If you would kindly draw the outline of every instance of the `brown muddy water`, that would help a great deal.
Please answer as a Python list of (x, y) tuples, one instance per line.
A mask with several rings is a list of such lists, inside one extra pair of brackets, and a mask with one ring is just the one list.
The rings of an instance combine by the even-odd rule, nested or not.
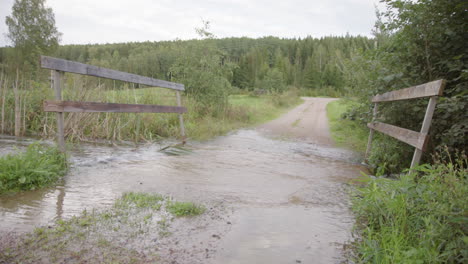
[[(273, 139), (256, 130), (242, 130), (204, 143), (191, 142), (183, 148), (171, 148), (161, 152), (162, 145), (152, 144), (135, 147), (82, 145), (71, 152), (72, 170), (57, 187), (0, 197), (0, 235), (9, 231), (24, 232), (31, 231), (34, 227), (51, 224), (56, 220), (80, 214), (84, 209), (101, 208), (112, 205), (115, 199), (125, 192), (153, 192), (172, 196), (177, 199), (208, 204), (223, 204), (228, 210), (228, 229), (219, 230), (216, 243), (211, 244), (211, 257), (199, 263), (339, 263), (344, 260), (343, 253), (344, 244), (350, 241), (353, 218), (349, 211), (348, 182), (360, 176), (359, 157), (348, 151), (301, 141)], [(13, 150), (19, 144), (11, 138), (2, 138), (0, 142), (0, 153), (4, 154)], [(196, 263), (188, 260), (177, 263)], [(28, 145), (28, 140), (19, 145)], [(196, 244), (203, 241), (191, 241)]]

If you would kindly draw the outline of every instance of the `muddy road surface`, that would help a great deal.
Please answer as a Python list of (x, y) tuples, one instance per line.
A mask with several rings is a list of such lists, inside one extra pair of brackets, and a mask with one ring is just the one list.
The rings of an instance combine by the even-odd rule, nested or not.
[[(333, 99), (321, 98), (304, 98), (304, 103), (277, 119), (253, 129), (242, 130), (203, 143), (191, 142), (182, 149), (172, 148), (160, 152), (162, 145), (147, 145), (136, 147), (114, 147), (83, 145), (72, 153), (73, 169), (56, 188), (27, 192), (0, 198), (0, 233), (32, 231), (34, 227), (52, 224), (56, 219), (67, 218), (78, 214), (84, 209), (107, 207), (124, 192), (154, 192), (171, 196), (177, 199), (202, 203), (213, 209), (196, 228), (191, 228), (189, 219), (182, 225), (178, 225), (179, 232), (174, 232), (176, 244), (170, 249), (172, 254), (162, 254), (162, 263), (339, 263), (345, 260), (343, 253), (344, 245), (351, 240), (352, 216), (349, 209), (348, 182), (360, 176), (359, 157), (350, 151), (334, 148), (329, 135), (325, 107)], [(0, 149), (11, 149), (11, 139), (0, 142)], [(173, 254), (176, 247), (184, 247), (183, 253)]]

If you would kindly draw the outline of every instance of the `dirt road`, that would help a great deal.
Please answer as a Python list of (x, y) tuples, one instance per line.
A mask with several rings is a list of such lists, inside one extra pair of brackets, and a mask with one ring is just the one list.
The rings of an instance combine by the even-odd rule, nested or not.
[(330, 136), (326, 111), (326, 105), (330, 102), (338, 99), (330, 98), (317, 98), (303, 97), (304, 103), (293, 109), (279, 118), (260, 126), (259, 129), (265, 132), (275, 134), (287, 138), (295, 138), (310, 143), (325, 145), (333, 145), (333, 142)]
[(8, 229), (30, 231), (34, 226), (51, 224), (54, 220), (80, 214), (82, 210), (110, 206), (117, 197), (128, 191), (158, 193), (171, 196), (178, 200), (199, 202), (207, 205), (208, 211), (204, 216), (192, 219), (175, 219), (167, 229), (173, 235), (163, 238), (157, 237), (157, 231), (144, 233), (124, 242), (109, 241), (119, 247), (130, 247), (137, 251), (143, 246), (160, 257), (160, 263), (258, 263), (340, 263), (343, 259), (343, 246), (350, 240), (353, 218), (349, 211), (349, 200), (346, 190), (347, 182), (359, 176), (360, 167), (354, 161), (353, 153), (332, 147), (325, 112), (326, 103), (334, 99), (314, 98), (304, 98), (305, 102), (278, 119), (254, 129), (240, 131), (206, 142), (192, 142), (183, 150), (158, 151), (162, 146), (148, 145), (136, 149), (127, 147), (83, 146), (71, 154), (75, 166), (60, 186), (44, 190), (23, 193), (0, 200), (0, 230)]

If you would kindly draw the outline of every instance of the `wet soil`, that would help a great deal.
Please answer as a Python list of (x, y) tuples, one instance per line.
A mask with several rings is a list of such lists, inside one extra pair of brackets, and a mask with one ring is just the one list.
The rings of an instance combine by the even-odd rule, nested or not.
[[(359, 166), (360, 157), (350, 151), (334, 148), (328, 133), (325, 106), (332, 99), (318, 98), (304, 98), (305, 102), (282, 117), (255, 129), (243, 130), (206, 142), (191, 142), (183, 148), (169, 148), (164, 151), (158, 151), (164, 146), (155, 144), (135, 147), (117, 147), (84, 145), (72, 152), (73, 169), (57, 187), (0, 197), (0, 235), (29, 232), (36, 226), (52, 225), (57, 219), (68, 219), (86, 209), (109, 207), (122, 193), (130, 191), (158, 193), (171, 196), (178, 200), (191, 201), (204, 204), (211, 209), (207, 215), (174, 223), (170, 249), (159, 253), (161, 263), (339, 263), (343, 261), (343, 245), (350, 241), (353, 219), (349, 209), (349, 198), (346, 191), (348, 182), (358, 177), (364, 168)], [(0, 149), (11, 149), (13, 142), (0, 140)]]

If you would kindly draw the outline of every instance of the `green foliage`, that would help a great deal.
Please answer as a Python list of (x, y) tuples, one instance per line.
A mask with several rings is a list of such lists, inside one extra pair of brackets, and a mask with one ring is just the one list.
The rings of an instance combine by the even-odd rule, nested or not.
[(33, 190), (42, 187), (54, 184), (62, 176), (66, 173), (68, 168), (66, 156), (54, 147), (47, 147), (36, 143), (29, 145), (25, 152), (17, 154), (10, 154), (0, 158), (0, 193), (11, 192), (23, 190)]
[(348, 99), (340, 99), (335, 101), (334, 101), (327, 104), (327, 115), (329, 122), (330, 127), (331, 135), (333, 139), (338, 146), (346, 147), (363, 153), (366, 149), (367, 142), (369, 130), (365, 127), (355, 120), (346, 119), (346, 113), (356, 105), (356, 102)]
[(367, 177), (363, 179), (365, 186), (357, 188), (354, 195), (353, 204), (353, 210), (357, 217), (357, 229), (361, 238), (355, 243), (358, 263), (466, 263), (468, 259), (467, 243), (468, 231), (468, 220), (467, 216), (468, 204), (466, 197), (468, 192), (467, 163), (466, 156), (453, 163), (419, 166), (412, 174), (402, 174), (397, 180), (384, 178), (375, 178)]
[(206, 114), (210, 113), (216, 116), (226, 109), (231, 88), (231, 85), (228, 79), (232, 75), (233, 65), (225, 60), (226, 55), (222, 50), (217, 47), (213, 41), (214, 35), (209, 32), (209, 22), (204, 22), (204, 27), (196, 30), (201, 37), (205, 37), (207, 41), (201, 42), (193, 42), (182, 50), (179, 56), (170, 69), (175, 81), (183, 83), (186, 88), (186, 93), (200, 103), (200, 107), (204, 108), (201, 114)]
[(205, 212), (206, 208), (204, 206), (195, 204), (190, 202), (169, 202), (166, 208), (169, 212), (178, 217), (195, 216), (199, 215)]
[(154, 209), (159, 210), (161, 206), (160, 202), (164, 200), (164, 199), (161, 195), (157, 194), (140, 193), (130, 192), (129, 192), (124, 194), (123, 193), (122, 197), (115, 202), (115, 206), (121, 208), (126, 208), (132, 206), (136, 207), (137, 208), (150, 208)]
[(45, 6), (45, 0), (15, 0), (12, 10), (11, 16), (7, 16), (5, 21), (9, 31), (7, 36), (13, 44), (22, 60), (29, 62), (33, 66), (37, 65), (38, 58), (40, 54), (45, 54), (49, 53), (58, 47), (58, 43), (61, 35), (55, 26), (55, 18), (52, 9)]
[(263, 79), (259, 81), (256, 87), (265, 91), (280, 93), (285, 91), (286, 89), (286, 84), (284, 80), (283, 75), (278, 69), (272, 68), (274, 69), (269, 69)]
[[(468, 97), (468, 75), (466, 71), (468, 64), (468, 48), (465, 44), (466, 40), (466, 29), (468, 25), (466, 18), (466, 2), (459, 0), (448, 1), (444, 0), (384, 0), (388, 10), (378, 15), (381, 19), (376, 24), (376, 40), (377, 50), (369, 50), (347, 61), (348, 69), (354, 69), (345, 74), (350, 90), (361, 99), (361, 106), (355, 113), (356, 119), (361, 120), (365, 123), (371, 120), (371, 106), (369, 102), (369, 97), (376, 94), (407, 87), (439, 79), (447, 79), (447, 84), (443, 95), (439, 100), (434, 117), (430, 133), (432, 141), (427, 152), (439, 151), (444, 146), (448, 146), (451, 151), (467, 149), (468, 118), (466, 112)], [(416, 131), (420, 130), (421, 123), (428, 99), (379, 104), (379, 112), (382, 118), (388, 123)], [(404, 162), (413, 150), (408, 147), (400, 148), (396, 147), (390, 150), (396, 150), (399, 154), (390, 161), (388, 154), (390, 149), (383, 147), (373, 152), (375, 164), (392, 163), (396, 165), (390, 172), (398, 172), (410, 163)], [(381, 137), (376, 141), (394, 141), (386, 137)], [(386, 145), (397, 146), (397, 143), (377, 143), (377, 145)], [(424, 156), (427, 160), (430, 155)]]

